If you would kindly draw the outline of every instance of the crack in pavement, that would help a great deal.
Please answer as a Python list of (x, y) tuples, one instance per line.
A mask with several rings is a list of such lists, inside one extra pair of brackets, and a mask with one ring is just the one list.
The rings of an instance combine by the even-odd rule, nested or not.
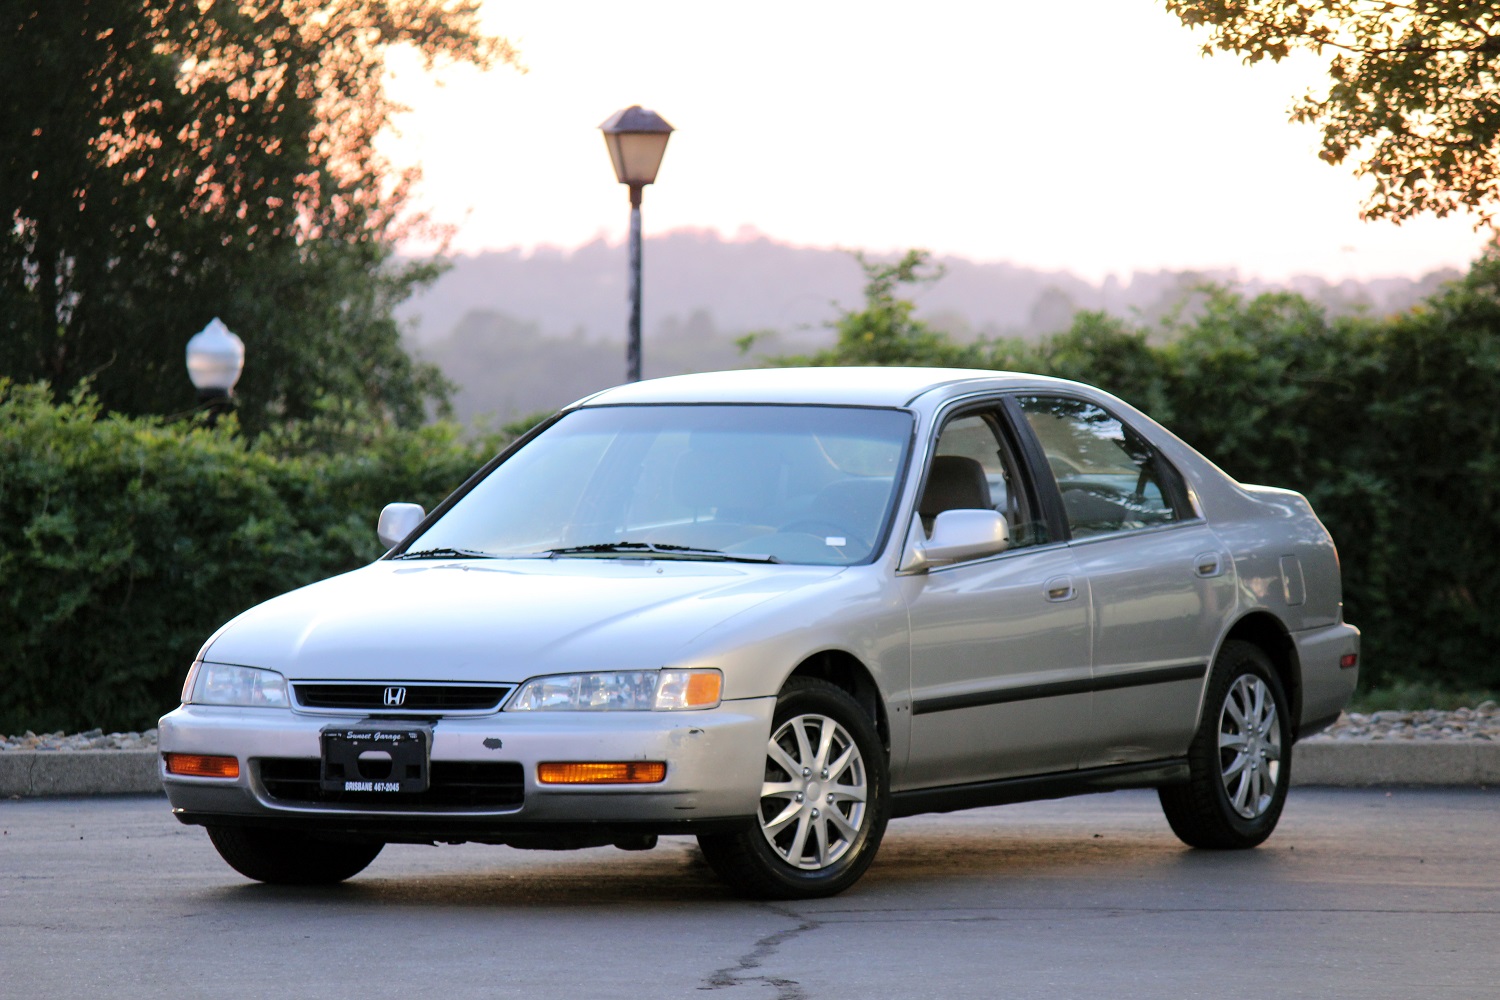
[(776, 988), (776, 1000), (805, 1000), (809, 996), (796, 981), (763, 974), (755, 975), (742, 975), (751, 970), (760, 968), (765, 961), (773, 956), (781, 945), (802, 934), (818, 929), (822, 922), (790, 910), (767, 904), (763, 908), (797, 922), (797, 926), (779, 931), (759, 939), (749, 953), (738, 958), (736, 964), (718, 969), (708, 976), (700, 990), (714, 990), (741, 985), (759, 983)]

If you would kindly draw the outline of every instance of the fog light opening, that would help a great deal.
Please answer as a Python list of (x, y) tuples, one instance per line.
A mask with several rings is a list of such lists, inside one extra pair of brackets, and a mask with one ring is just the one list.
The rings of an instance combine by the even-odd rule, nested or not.
[(163, 753), (168, 773), (187, 776), (231, 779), (240, 777), (240, 767), (238, 759), (232, 756), (227, 756), (175, 753)]
[(641, 784), (658, 783), (664, 780), (667, 768), (665, 762), (641, 761), (622, 762), (548, 762), (537, 764), (537, 781), (542, 784)]

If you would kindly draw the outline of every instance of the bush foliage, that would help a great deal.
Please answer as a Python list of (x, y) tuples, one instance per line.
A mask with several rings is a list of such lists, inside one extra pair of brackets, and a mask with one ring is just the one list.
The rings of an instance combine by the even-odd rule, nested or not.
[(498, 437), (466, 442), (451, 423), (412, 431), (380, 429), (337, 407), (316, 419), (246, 442), (230, 420), (217, 427), (101, 414), (98, 402), (84, 391), (58, 402), (45, 384), (16, 385), (0, 379), (0, 650), (6, 681), (0, 688), (0, 732), (93, 727), (140, 729), (176, 703), (182, 678), (197, 649), (218, 625), (246, 608), (281, 592), (365, 564), (381, 553), (373, 526), (381, 505), (396, 498), (433, 506), (495, 451)]
[(1002, 341), (955, 344), (912, 317), (910, 304), (893, 295), (892, 286), (929, 280), (925, 257), (918, 251), (891, 265), (860, 259), (868, 280), (864, 310), (850, 311), (834, 326), (839, 340), (832, 349), (812, 356), (777, 359), (784, 363), (950, 365), (1043, 373), (1097, 384), (1154, 415), (1240, 481), (1292, 488), (1307, 495), (1340, 547), (1347, 619), (1363, 629), (1362, 687), (1421, 682), (1453, 690), (1500, 690), (1500, 619), (1485, 610), (1500, 605), (1500, 255), (1493, 251), (1474, 264), (1468, 274), (1408, 313), (1330, 320), (1320, 307), (1293, 293), (1265, 294), (1249, 300), (1221, 287), (1204, 287), (1187, 315), (1153, 330), (1099, 313), (1079, 313), (1069, 331), (1037, 343)]
[[(835, 348), (795, 361), (814, 364), (940, 364), (1041, 372), (1099, 384), (1152, 413), (1241, 481), (1289, 487), (1308, 495), (1340, 547), (1348, 619), (1364, 629), (1364, 686), (1430, 685), (1449, 690), (1500, 690), (1500, 621), (1485, 611), (1500, 601), (1500, 258), (1489, 256), (1418, 309), (1397, 316), (1332, 319), (1298, 295), (1272, 294), (1248, 300), (1222, 288), (1205, 289), (1189, 315), (1152, 330), (1098, 313), (1079, 313), (1070, 331), (1041, 342), (954, 343), (923, 324), (895, 291), (932, 276), (918, 253), (891, 265), (861, 261), (870, 280), (865, 307), (840, 319)], [(46, 385), (0, 382), (0, 657), (0, 730), (144, 727), (175, 703), (186, 666), (214, 628), (248, 606), (294, 587), (357, 567), (380, 554), (373, 521), (384, 502), (401, 498), (433, 506), (522, 426), (473, 442), (451, 424), (401, 431), (330, 405), (315, 419), (246, 440), (229, 420), (218, 428), (106, 414), (86, 391), (59, 402)]]

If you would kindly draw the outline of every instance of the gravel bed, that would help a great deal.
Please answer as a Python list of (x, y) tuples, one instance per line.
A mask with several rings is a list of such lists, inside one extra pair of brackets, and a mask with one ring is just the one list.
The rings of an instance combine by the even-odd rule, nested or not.
[(69, 752), (85, 750), (154, 750), (157, 746), (158, 731), (154, 728), (141, 732), (115, 732), (106, 734), (100, 728), (74, 734), (59, 732), (39, 734), (29, 731), (21, 735), (0, 738), (0, 752), (12, 750)]
[[(1486, 701), (1473, 708), (1459, 708), (1455, 710), (1381, 711), (1368, 714), (1344, 713), (1332, 727), (1310, 738), (1315, 741), (1370, 740), (1443, 741), (1500, 741), (1500, 709), (1495, 701)], [(148, 750), (157, 748), (157, 729), (150, 729), (143, 732), (105, 733), (98, 728), (83, 733), (69, 734), (62, 732), (39, 734), (29, 731), (21, 735), (0, 738), (0, 751), (17, 750), (69, 752), (84, 750)]]
[(1473, 708), (1459, 708), (1455, 710), (1381, 711), (1368, 714), (1344, 713), (1335, 725), (1310, 739), (1314, 741), (1375, 740), (1483, 742), (1500, 740), (1500, 709), (1495, 701), (1486, 701)]

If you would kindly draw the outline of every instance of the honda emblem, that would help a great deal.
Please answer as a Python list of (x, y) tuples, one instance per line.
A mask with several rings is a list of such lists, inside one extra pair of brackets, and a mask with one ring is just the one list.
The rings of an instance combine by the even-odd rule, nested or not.
[(405, 702), (407, 691), (406, 687), (388, 687), (384, 689), (384, 706), (392, 708), (402, 706)]

